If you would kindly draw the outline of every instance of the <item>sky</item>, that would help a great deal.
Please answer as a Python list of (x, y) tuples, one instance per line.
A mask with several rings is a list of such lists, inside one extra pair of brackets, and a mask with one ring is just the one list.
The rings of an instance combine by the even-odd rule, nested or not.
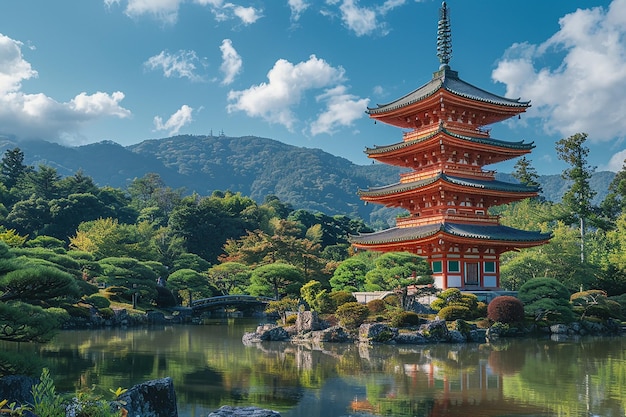
[[(303, 147), (318, 148), (361, 165), (371, 163), (363, 152), (364, 148), (401, 142), (402, 130), (369, 120), (366, 109), (397, 99), (429, 81), (440, 65), (436, 55), (436, 37), (441, 1), (421, 0), (70, 0), (7, 0), (0, 2), (0, 135), (16, 139), (41, 139), (73, 146), (108, 140), (125, 145), (182, 134), (201, 135), (260, 136)], [(491, 136), (499, 140), (532, 142), (537, 146), (528, 157), (539, 174), (560, 174), (566, 167), (555, 151), (555, 142), (577, 133), (587, 133), (588, 163), (598, 170), (621, 170), (626, 154), (626, 0), (448, 0), (453, 43), (450, 66), (465, 81), (496, 94), (531, 101), (532, 107), (520, 117), (491, 126)], [(487, 167), (502, 172), (511, 172), (515, 160)]]

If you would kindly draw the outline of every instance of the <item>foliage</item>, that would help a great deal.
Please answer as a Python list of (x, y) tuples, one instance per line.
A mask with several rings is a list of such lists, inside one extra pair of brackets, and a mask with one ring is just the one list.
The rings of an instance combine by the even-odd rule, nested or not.
[(419, 326), (422, 322), (422, 320), (417, 313), (408, 311), (400, 311), (392, 316), (390, 323), (391, 327), (398, 327), (396, 328), (404, 327)]
[(285, 297), (279, 300), (270, 301), (267, 306), (265, 310), (266, 314), (273, 314), (275, 313), (279, 315), (283, 323), (286, 324), (287, 318), (287, 313), (290, 312), (297, 311), (299, 303), (297, 299), (289, 297)]
[(251, 272), (248, 266), (241, 263), (233, 262), (227, 262), (215, 265), (208, 269), (208, 281), (217, 288), (219, 292), (223, 295), (239, 293), (243, 293), (245, 289), (249, 284)]
[(372, 314), (381, 313), (385, 311), (386, 311), (386, 304), (383, 300), (379, 299), (375, 299), (370, 301), (366, 304), (368, 308)]
[(430, 268), (423, 258), (416, 255), (405, 252), (389, 252), (381, 255), (374, 260), (374, 268), (367, 272), (365, 278), (365, 291), (372, 291), (392, 290), (398, 288), (417, 283), (418, 277), (430, 276)]
[(524, 320), (524, 307), (522, 303), (518, 298), (511, 296), (498, 296), (489, 303), (487, 311), (487, 318), (494, 322), (509, 323), (516, 323)]
[(177, 298), (179, 304), (190, 306), (193, 299), (207, 298), (213, 296), (214, 294), (205, 276), (191, 269), (180, 269), (169, 275), (167, 282), (167, 286)]
[(461, 319), (468, 319), (472, 318), (472, 313), (470, 309), (466, 306), (458, 304), (453, 304), (442, 307), (437, 314), (441, 319), (448, 321), (456, 320)]
[(42, 300), (50, 301), (59, 298), (70, 299), (78, 297), (78, 287), (74, 278), (69, 274), (55, 268), (43, 266), (34, 266), (15, 270), (8, 273), (0, 278), (0, 290), (2, 293), (0, 296), (0, 301), (17, 300), (36, 303)]
[(304, 277), (301, 271), (295, 266), (283, 263), (275, 263), (261, 266), (255, 269), (252, 273), (248, 290), (251, 295), (259, 295), (273, 297), (278, 300), (281, 294), (298, 294)]
[(569, 301), (570, 293), (565, 286), (555, 279), (551, 278), (536, 278), (528, 281), (521, 287), (518, 293), (518, 297), (524, 305), (525, 314), (532, 316), (537, 320), (560, 320), (566, 322), (573, 321), (573, 313)]
[(455, 308), (444, 311), (444, 315), (453, 319), (469, 319), (479, 317), (481, 312), (478, 308), (478, 299), (474, 294), (461, 292), (458, 288), (450, 288), (437, 294), (436, 295), (436, 299), (431, 302), (431, 308), (438, 312), (438, 315), (442, 318), (441, 310), (448, 307), (463, 307), (460, 309)]
[(62, 397), (56, 393), (56, 388), (47, 368), (43, 368), (40, 378), (40, 382), (32, 386), (33, 404), (33, 413), (40, 417), (65, 417), (65, 407), (62, 400)]
[(346, 303), (351, 302), (357, 302), (356, 298), (351, 292), (345, 291), (334, 291), (330, 293), (330, 297), (332, 301), (334, 306), (334, 311), (340, 306)]
[(100, 309), (109, 307), (111, 303), (110, 300), (103, 296), (99, 295), (92, 295), (90, 296), (85, 298), (83, 302), (90, 304), (96, 308)]
[(579, 312), (581, 315), (581, 320), (588, 316), (594, 316), (602, 319), (606, 319), (610, 317), (617, 318), (621, 318), (621, 308), (619, 303), (608, 299), (605, 291), (599, 290), (588, 290), (575, 293), (570, 296), (570, 300), (575, 311)]
[(348, 329), (356, 329), (365, 321), (369, 314), (369, 310), (366, 305), (356, 302), (348, 302), (338, 307), (335, 313), (336, 316), (342, 326)]
[(330, 281), (333, 291), (347, 291), (352, 292), (364, 290), (366, 272), (370, 269), (369, 268), (366, 262), (360, 256), (355, 256), (343, 261), (336, 269)]
[(335, 310), (333, 302), (329, 295), (328, 291), (322, 287), (322, 284), (318, 281), (312, 280), (301, 287), (300, 292), (301, 297), (309, 306), (311, 310), (323, 313), (330, 313)]

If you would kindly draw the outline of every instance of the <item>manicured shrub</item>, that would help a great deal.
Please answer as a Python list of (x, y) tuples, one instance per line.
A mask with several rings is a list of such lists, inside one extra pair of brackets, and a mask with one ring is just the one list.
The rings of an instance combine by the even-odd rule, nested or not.
[(367, 306), (369, 310), (372, 314), (384, 312), (386, 309), (386, 304), (383, 300), (379, 299), (374, 299), (376, 300), (372, 300), (367, 303)]
[(621, 306), (618, 302), (608, 299), (605, 291), (599, 290), (588, 290), (586, 291), (578, 292), (571, 295), (570, 300), (573, 305), (574, 311), (580, 314), (582, 319), (589, 317), (595, 317), (603, 319), (614, 318), (622, 318)]
[(487, 311), (487, 316), (492, 322), (511, 323), (515, 323), (523, 321), (525, 316), (524, 311), (524, 307), (522, 303), (518, 298), (511, 296), (498, 296), (489, 303)]
[(99, 309), (109, 307), (111, 303), (110, 300), (103, 296), (99, 295), (92, 295), (90, 296), (85, 298), (85, 302), (90, 304)]
[(345, 291), (336, 291), (330, 293), (330, 297), (333, 302), (335, 309), (344, 304), (350, 302), (355, 302), (357, 301), (355, 297), (353, 296), (351, 292)]
[(73, 305), (68, 306), (64, 307), (72, 318), (82, 318), (87, 319), (91, 318), (91, 314), (89, 308), (84, 307), (80, 307)]
[(438, 312), (438, 316), (442, 319), (448, 321), (460, 319), (467, 319), (471, 318), (471, 312), (469, 308), (465, 306), (459, 305), (450, 305), (443, 308)]
[[(463, 307), (467, 310), (458, 310), (460, 314), (466, 314), (462, 317), (455, 317), (453, 319), (459, 318), (468, 319), (482, 317), (484, 317), (484, 309), (479, 308), (478, 298), (474, 294), (461, 292), (458, 288), (449, 288), (436, 295), (437, 298), (431, 302), (431, 308), (439, 312), (445, 308), (450, 307)], [(458, 313), (449, 313), (450, 310), (446, 310), (445, 315), (451, 314), (454, 316)], [(438, 314), (440, 318), (444, 318), (441, 314)]]
[(528, 281), (521, 286), (518, 292), (518, 297), (524, 306), (525, 314), (531, 316), (538, 321), (547, 321), (570, 322), (574, 320), (574, 316), (571, 305), (569, 300), (570, 296), (569, 290), (561, 283), (554, 278), (534, 278)]
[(363, 304), (356, 302), (348, 302), (338, 307), (335, 314), (340, 324), (348, 329), (355, 329), (359, 327), (365, 320), (369, 314), (369, 309)]
[(115, 312), (110, 308), (102, 308), (98, 311), (100, 315), (100, 316), (105, 319), (110, 319), (114, 317), (115, 316)]
[(416, 326), (421, 324), (422, 320), (417, 313), (408, 311), (402, 311), (401, 313), (395, 314), (391, 320), (390, 325), (397, 328), (404, 327)]

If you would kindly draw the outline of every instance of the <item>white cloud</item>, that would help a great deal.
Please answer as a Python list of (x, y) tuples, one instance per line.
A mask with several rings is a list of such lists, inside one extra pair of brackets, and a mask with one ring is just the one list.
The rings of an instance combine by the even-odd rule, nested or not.
[(156, 116), (154, 118), (155, 131), (167, 130), (169, 135), (177, 135), (180, 129), (192, 122), (193, 120), (192, 116), (193, 108), (187, 105), (182, 105), (181, 108), (171, 115), (165, 123), (163, 123), (162, 117)]
[[(177, 19), (179, 7), (183, 0), (128, 0), (128, 3), (125, 12), (129, 17), (137, 17), (143, 15), (150, 15), (155, 18), (169, 24), (175, 23)], [(112, 1), (110, 0), (105, 0), (105, 3)]]
[(242, 59), (233, 46), (231, 39), (224, 39), (220, 47), (222, 54), (222, 62), (220, 69), (224, 75), (224, 78), (221, 84), (227, 85), (232, 83), (237, 75), (240, 73), (243, 65)]
[(208, 6), (217, 21), (223, 21), (238, 17), (244, 25), (249, 25), (254, 23), (262, 17), (262, 12), (260, 9), (256, 9), (252, 7), (246, 7), (229, 2), (225, 2), (222, 0), (194, 0), (194, 3), (204, 6)]
[(360, 98), (356, 96), (346, 93), (346, 87), (342, 84), (328, 90), (324, 93), (316, 97), (317, 102), (326, 102), (326, 108), (310, 126), (310, 131), (313, 136), (323, 133), (332, 134), (338, 126), (351, 126), (354, 121), (364, 116), (369, 100)]
[(32, 69), (30, 63), (24, 60), (21, 51), (22, 43), (0, 34), (0, 95), (4, 95), (5, 93), (19, 90), (21, 87), (21, 81), (37, 77), (37, 72)]
[(626, 166), (626, 149), (621, 151), (614, 154), (610, 159), (606, 166), (602, 166), (598, 167), (598, 171), (609, 171), (616, 172), (621, 171), (624, 166)]
[(300, 103), (304, 94), (308, 91), (336, 85), (344, 79), (344, 69), (340, 67), (333, 67), (322, 59), (318, 59), (314, 54), (306, 61), (295, 64), (283, 59), (277, 61), (274, 66), (267, 74), (268, 82), (255, 85), (245, 90), (228, 92), (228, 100), (232, 103), (227, 106), (228, 112), (243, 111), (251, 117), (260, 117), (271, 123), (279, 123), (292, 131), (297, 120), (292, 108)]
[(307, 0), (288, 0), (288, 3), (291, 10), (291, 20), (296, 21), (298, 21), (302, 14), (310, 5), (305, 1)]
[(72, 137), (78, 134), (80, 127), (86, 123), (108, 116), (123, 118), (130, 117), (131, 112), (119, 104), (124, 98), (124, 94), (118, 91), (111, 94), (99, 92), (90, 95), (82, 92), (66, 103), (59, 102), (42, 93), (34, 94), (27, 94), (21, 91), (23, 81), (36, 77), (37, 73), (23, 57), (21, 51), (22, 43), (0, 34), (0, 133), (14, 135), (18, 138), (36, 138), (55, 139), (61, 137)]
[(341, 15), (344, 24), (358, 36), (368, 35), (379, 29), (379, 24), (377, 20), (377, 12), (373, 9), (358, 6), (358, 0), (344, 0), (340, 6)]
[[(588, 9), (579, 9), (559, 19), (560, 30), (540, 45), (514, 44), (506, 53), (492, 73), (493, 79), (507, 85), (507, 96), (532, 99), (533, 107), (527, 112), (527, 117), (540, 119), (546, 132), (566, 137), (578, 132), (589, 133), (589, 141), (606, 141), (625, 138), (626, 128), (626, 54), (626, 0), (614, 0), (607, 10), (599, 7)], [(554, 63), (542, 67), (539, 63)]]
[(194, 51), (179, 50), (176, 54), (171, 54), (166, 51), (162, 51), (157, 55), (150, 57), (144, 64), (144, 66), (152, 70), (161, 69), (165, 77), (187, 78), (193, 81), (198, 81), (202, 80), (202, 77), (196, 74), (196, 63), (199, 62), (199, 59)]
[(252, 24), (262, 17), (261, 11), (252, 7), (233, 6), (233, 14), (241, 20), (243, 24), (248, 25)]
[[(124, 11), (126, 15), (132, 18), (137, 18), (146, 15), (150, 16), (167, 24), (176, 24), (179, 10), (182, 4), (187, 2), (184, 0), (127, 0), (127, 4)], [(221, 0), (194, 0), (188, 2), (203, 6), (207, 6), (214, 15), (216, 20), (222, 21), (234, 18), (240, 19), (243, 24), (248, 25), (253, 23), (262, 17), (261, 10), (250, 7), (246, 7)], [(122, 0), (104, 0), (105, 6), (110, 7), (114, 4), (119, 6)]]

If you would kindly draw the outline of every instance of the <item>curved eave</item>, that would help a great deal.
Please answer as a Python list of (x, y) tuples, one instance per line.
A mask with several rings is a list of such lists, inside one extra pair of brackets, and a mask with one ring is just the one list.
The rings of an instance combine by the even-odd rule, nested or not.
[(494, 94), (459, 79), (457, 71), (443, 70), (435, 73), (432, 80), (401, 98), (385, 104), (378, 104), (377, 107), (367, 108), (367, 113), (373, 116), (393, 112), (421, 101), (433, 95), (442, 89), (456, 96), (468, 99), (502, 107), (517, 108), (522, 111), (530, 106), (530, 101), (521, 101), (521, 99), (511, 99)]
[(400, 228), (396, 227), (377, 232), (350, 236), (350, 242), (354, 245), (362, 247), (399, 244), (424, 243), (436, 237), (441, 239), (479, 241), (500, 246), (510, 246), (525, 247), (539, 245), (550, 241), (551, 235), (533, 231), (525, 231), (501, 225), (490, 226), (452, 223), (438, 223), (408, 228)]
[(528, 152), (535, 147), (534, 142), (525, 143), (524, 141), (513, 142), (483, 137), (475, 137), (462, 135), (451, 132), (442, 127), (436, 131), (423, 137), (388, 145), (371, 148), (366, 147), (364, 152), (368, 155), (377, 155), (396, 152), (396, 151), (406, 149), (428, 141), (434, 138), (441, 133), (453, 138), (481, 145), (492, 146), (501, 149), (509, 149), (519, 151)]
[(476, 189), (495, 192), (501, 195), (501, 193), (510, 193), (514, 197), (520, 196), (520, 194), (528, 194), (529, 197), (534, 196), (539, 191), (539, 187), (531, 187), (521, 184), (517, 184), (494, 180), (490, 181), (486, 180), (470, 179), (451, 176), (441, 173), (433, 177), (408, 183), (397, 183), (385, 186), (368, 188), (367, 190), (358, 190), (358, 195), (366, 199), (400, 194), (417, 190), (430, 186), (436, 183), (440, 183), (444, 190), (451, 188), (464, 187), (471, 189)]

